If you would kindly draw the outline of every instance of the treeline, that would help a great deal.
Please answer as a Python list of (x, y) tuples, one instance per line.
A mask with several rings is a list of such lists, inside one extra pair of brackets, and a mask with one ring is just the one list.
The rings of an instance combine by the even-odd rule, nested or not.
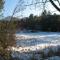
[[(11, 28), (10, 26), (11, 31), (15, 28), (16, 31), (27, 30), (31, 30), (32, 32), (37, 31), (46, 31), (55, 32), (59, 32), (60, 30), (60, 15), (53, 14), (53, 15), (49, 12), (44, 11), (41, 15), (42, 16), (35, 16), (32, 14), (29, 15), (31, 16), (19, 19), (15, 17), (12, 18), (12, 21), (7, 20), (1, 20), (4, 22), (5, 21), (5, 24), (6, 22), (8, 27), (4, 27), (6, 28), (10, 27), (8, 25), (9, 22), (10, 24)], [(4, 24), (4, 26), (5, 26), (5, 25)]]
[(60, 31), (60, 15), (55, 15), (57, 14), (52, 15), (49, 13), (50, 14), (45, 14), (43, 12), (41, 16), (33, 16), (33, 15), (32, 13), (29, 17), (23, 18), (19, 21), (18, 21), (17, 25), (17, 29), (24, 30), (22, 29), (30, 30), (34, 32), (35, 31), (45, 31), (58, 32)]

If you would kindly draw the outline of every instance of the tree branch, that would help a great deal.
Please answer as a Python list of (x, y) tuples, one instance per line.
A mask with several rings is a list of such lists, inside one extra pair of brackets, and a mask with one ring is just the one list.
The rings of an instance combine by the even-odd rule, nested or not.
[(56, 5), (54, 3), (52, 0), (50, 0), (51, 4), (60, 12), (60, 8)]

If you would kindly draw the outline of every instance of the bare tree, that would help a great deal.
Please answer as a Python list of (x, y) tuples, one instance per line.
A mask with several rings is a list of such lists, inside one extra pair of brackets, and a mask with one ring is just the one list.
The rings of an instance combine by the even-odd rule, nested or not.
[[(57, 6), (57, 4), (54, 3), (56, 1), (57, 1), (60, 7), (60, 1), (59, 0), (41, 0), (41, 1), (40, 0), (31, 0), (32, 2), (31, 4), (25, 4), (25, 0), (18, 0), (18, 2), (16, 6), (14, 9), (13, 13), (12, 13), (12, 17), (14, 16), (15, 14), (24, 11), (27, 8), (28, 5), (29, 7), (33, 5), (36, 6), (37, 4), (43, 3), (43, 12), (45, 10), (45, 6), (47, 2), (51, 2), (52, 5), (54, 6), (57, 10), (60, 11), (60, 8)], [(28, 0), (26, 0), (27, 2)], [(36, 1), (35, 3), (34, 1)], [(12, 18), (11, 19), (12, 20)], [(34, 3), (33, 2), (34, 2)]]
[[(60, 8), (55, 4), (53, 0), (49, 0), (54, 7), (60, 12)], [(59, 6), (60, 4), (59, 0), (55, 0), (58, 2)]]

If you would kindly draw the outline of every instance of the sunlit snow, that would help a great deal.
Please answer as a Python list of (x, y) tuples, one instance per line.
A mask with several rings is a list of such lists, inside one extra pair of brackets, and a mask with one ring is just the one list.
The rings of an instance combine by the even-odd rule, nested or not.
[(21, 51), (21, 50), (24, 51), (29, 51), (27, 50), (31, 51), (30, 50), (34, 51), (37, 50), (42, 49), (49, 46), (55, 46), (60, 45), (60, 33), (58, 32), (38, 32), (30, 33), (32, 32), (28, 33), (17, 33), (16, 36), (16, 43), (18, 47), (19, 48), (15, 48), (16, 50)]

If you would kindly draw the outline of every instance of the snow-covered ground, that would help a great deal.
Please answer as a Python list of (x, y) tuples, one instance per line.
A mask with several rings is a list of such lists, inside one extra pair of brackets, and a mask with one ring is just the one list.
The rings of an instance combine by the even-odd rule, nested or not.
[(32, 50), (41, 49), (48, 46), (53, 46), (51, 45), (55, 46), (60, 45), (60, 33), (58, 32), (37, 32), (35, 33), (17, 33), (16, 35), (16, 39), (17, 41), (16, 42), (17, 46), (22, 47), (24, 50), (24, 48), (27, 49), (25, 48)]
[(60, 60), (60, 57), (58, 56), (53, 56), (55, 57), (51, 57), (47, 59), (44, 60)]
[[(48, 50), (44, 48), (46, 48), (50, 46), (51, 47), (51, 46), (54, 46), (52, 47), (54, 51), (55, 50), (56, 52), (57, 48), (60, 46), (60, 32), (34, 32), (34, 33), (31, 33), (32, 32), (28, 33), (26, 32), (26, 33), (23, 33), (23, 32), (22, 33), (16, 33), (16, 45), (17, 45), (17, 47), (12, 47), (12, 49), (13, 51), (18, 51), (19, 53), (13, 52), (13, 57), (15, 55), (15, 56), (19, 56), (21, 58), (22, 57), (22, 58), (25, 57), (23, 60), (25, 59), (25, 60), (28, 60), (28, 59), (25, 59), (28, 56), (29, 57), (30, 55), (29, 54), (24, 54), (23, 52), (30, 52), (30, 51), (39, 51), (39, 50), (45, 49), (45, 53), (48, 52)], [(49, 58), (51, 60), (53, 59), (54, 60), (52, 56), (52, 59), (51, 58)], [(60, 57), (59, 57), (59, 60), (60, 60)], [(22, 54), (21, 53), (22, 53)], [(54, 58), (55, 58), (55, 57)], [(56, 57), (57, 58), (57, 57)], [(48, 59), (47, 59), (48, 60)]]

